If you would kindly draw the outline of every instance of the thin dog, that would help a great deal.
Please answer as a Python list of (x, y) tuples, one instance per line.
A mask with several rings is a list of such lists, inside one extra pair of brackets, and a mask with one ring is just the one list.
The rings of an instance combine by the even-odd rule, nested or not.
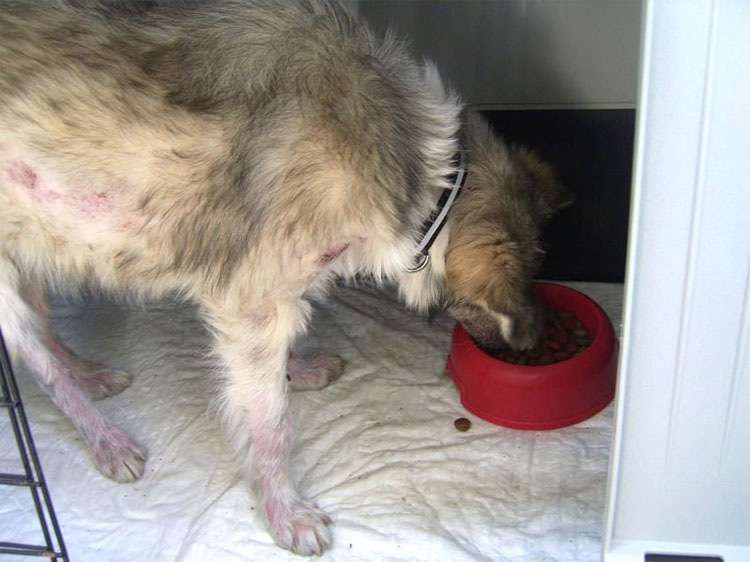
[(479, 342), (489, 348), (501, 341), (520, 349), (534, 344), (540, 313), (529, 286), (542, 258), (539, 241), (544, 220), (569, 200), (551, 168), (525, 149), (506, 145), (443, 84), (433, 64), (415, 60), (393, 33), (379, 37), (340, 6), (326, 2), (237, 1), (121, 4), (78, 0), (0, 1), (0, 303), (2, 328), (14, 358), (23, 359), (52, 400), (73, 422), (91, 448), (98, 470), (120, 483), (135, 480), (143, 473), (146, 454), (142, 447), (100, 414), (91, 402), (119, 392), (130, 384), (130, 375), (76, 357), (56, 335), (50, 320), (49, 289), (72, 294), (86, 285), (141, 301), (177, 294), (196, 303), (213, 336), (213, 350), (220, 365), (221, 416), (241, 471), (254, 479), (271, 534), (280, 546), (301, 554), (319, 554), (330, 545), (329, 517), (299, 494), (289, 476), (290, 422), (287, 393), (290, 388), (322, 388), (341, 373), (344, 361), (337, 357), (289, 357), (290, 345), (308, 323), (311, 299), (322, 298), (334, 278), (361, 275), (396, 284), (406, 304), (425, 313), (444, 310), (461, 320)]

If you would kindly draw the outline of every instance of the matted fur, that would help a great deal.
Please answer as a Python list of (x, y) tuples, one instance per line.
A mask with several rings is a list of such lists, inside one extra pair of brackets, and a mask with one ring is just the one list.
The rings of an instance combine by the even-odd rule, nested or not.
[[(536, 305), (527, 288), (538, 264), (540, 222), (564, 201), (551, 171), (523, 149), (508, 148), (443, 85), (434, 66), (413, 60), (393, 34), (380, 39), (336, 4), (322, 2), (239, 1), (119, 4), (61, 0), (1, 1), (0, 6), (0, 304), (3, 330), (14, 356), (26, 361), (54, 402), (74, 421), (93, 451), (99, 470), (118, 481), (130, 481), (142, 474), (146, 454), (139, 445), (100, 415), (90, 401), (113, 394), (129, 385), (128, 375), (75, 357), (56, 336), (49, 321), (46, 288), (72, 293), (85, 284), (134, 299), (158, 298), (172, 292), (197, 302), (214, 336), (214, 351), (221, 364), (221, 412), (242, 471), (254, 477), (272, 536), (282, 546), (303, 554), (321, 553), (330, 543), (329, 518), (295, 491), (287, 466), (290, 441), (287, 386), (309, 388), (321, 388), (343, 370), (339, 358), (288, 359), (292, 340), (304, 331), (310, 312), (309, 299), (322, 295), (334, 276), (369, 275), (379, 281), (395, 280), (407, 304), (425, 312), (442, 306), (464, 321), (477, 339), (490, 346), (501, 337), (518, 348), (530, 345), (536, 335)], [(431, 266), (417, 274), (407, 274), (422, 227), (452, 172), (453, 155), (460, 149), (467, 153), (467, 186), (431, 251)]]

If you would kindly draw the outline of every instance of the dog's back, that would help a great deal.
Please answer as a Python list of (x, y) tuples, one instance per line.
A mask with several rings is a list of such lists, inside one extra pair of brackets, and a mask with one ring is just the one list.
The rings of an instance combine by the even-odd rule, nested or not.
[[(414, 212), (423, 205), (427, 183), (442, 171), (425, 140), (443, 139), (437, 155), (450, 154), (451, 118), (435, 122), (424, 108), (430, 99), (423, 91), (424, 78), (395, 41), (378, 42), (343, 10), (327, 4), (244, 3), (228, 2), (175, 7), (124, 6), (75, 3), (22, 2), (5, 5), (0, 14), (0, 182), (3, 204), (2, 238), (36, 259), (27, 265), (46, 272), (52, 262), (63, 277), (93, 276), (112, 288), (209, 290), (229, 281), (243, 263), (268, 252), (307, 254), (366, 231), (391, 237), (377, 244), (398, 244), (397, 237), (409, 237), (422, 218)], [(356, 267), (383, 268), (383, 263), (360, 264)], [(316, 247), (303, 247), (312, 237), (320, 241)]]

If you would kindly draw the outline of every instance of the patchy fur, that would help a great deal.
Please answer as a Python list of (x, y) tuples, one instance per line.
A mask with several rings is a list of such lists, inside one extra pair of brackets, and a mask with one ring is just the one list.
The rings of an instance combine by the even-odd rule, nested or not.
[[(281, 546), (302, 554), (319, 554), (330, 545), (329, 517), (299, 495), (289, 476), (290, 419), (287, 388), (321, 388), (340, 374), (344, 363), (338, 358), (289, 358), (290, 344), (304, 331), (310, 316), (310, 299), (322, 296), (334, 276), (368, 275), (381, 282), (396, 281), (407, 304), (426, 313), (444, 305), (485, 343), (503, 338), (514, 347), (529, 347), (536, 335), (536, 305), (527, 289), (539, 263), (540, 222), (566, 200), (550, 169), (525, 150), (506, 147), (477, 115), (464, 110), (458, 98), (443, 86), (434, 65), (414, 61), (396, 37), (379, 38), (335, 4), (324, 2), (236, 1), (122, 4), (81, 0), (0, 1), (0, 305), (3, 329), (14, 356), (24, 360), (57, 406), (71, 418), (92, 449), (99, 470), (118, 481), (134, 480), (144, 471), (145, 453), (133, 440), (103, 418), (90, 402), (126, 389), (130, 376), (75, 357), (53, 333), (44, 294), (48, 288), (72, 293), (85, 284), (140, 300), (176, 294), (197, 302), (214, 338), (213, 350), (221, 366), (220, 410), (240, 469), (255, 480), (272, 536)], [(453, 155), (461, 148), (467, 155), (467, 187), (431, 250), (431, 264), (421, 272), (407, 274), (422, 227), (453, 172)]]

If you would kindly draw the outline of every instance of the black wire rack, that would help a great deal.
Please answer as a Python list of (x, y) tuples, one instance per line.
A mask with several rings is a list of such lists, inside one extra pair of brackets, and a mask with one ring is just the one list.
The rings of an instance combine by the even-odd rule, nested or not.
[(69, 561), (62, 535), (48, 490), (25, 413), (3, 336), (0, 329), (0, 370), (2, 386), (2, 395), (0, 395), (0, 408), (7, 409), (23, 468), (23, 474), (0, 473), (0, 485), (26, 487), (30, 490), (34, 508), (37, 514), (45, 545), (34, 545), (0, 541), (0, 554), (43, 557), (52, 560)]

